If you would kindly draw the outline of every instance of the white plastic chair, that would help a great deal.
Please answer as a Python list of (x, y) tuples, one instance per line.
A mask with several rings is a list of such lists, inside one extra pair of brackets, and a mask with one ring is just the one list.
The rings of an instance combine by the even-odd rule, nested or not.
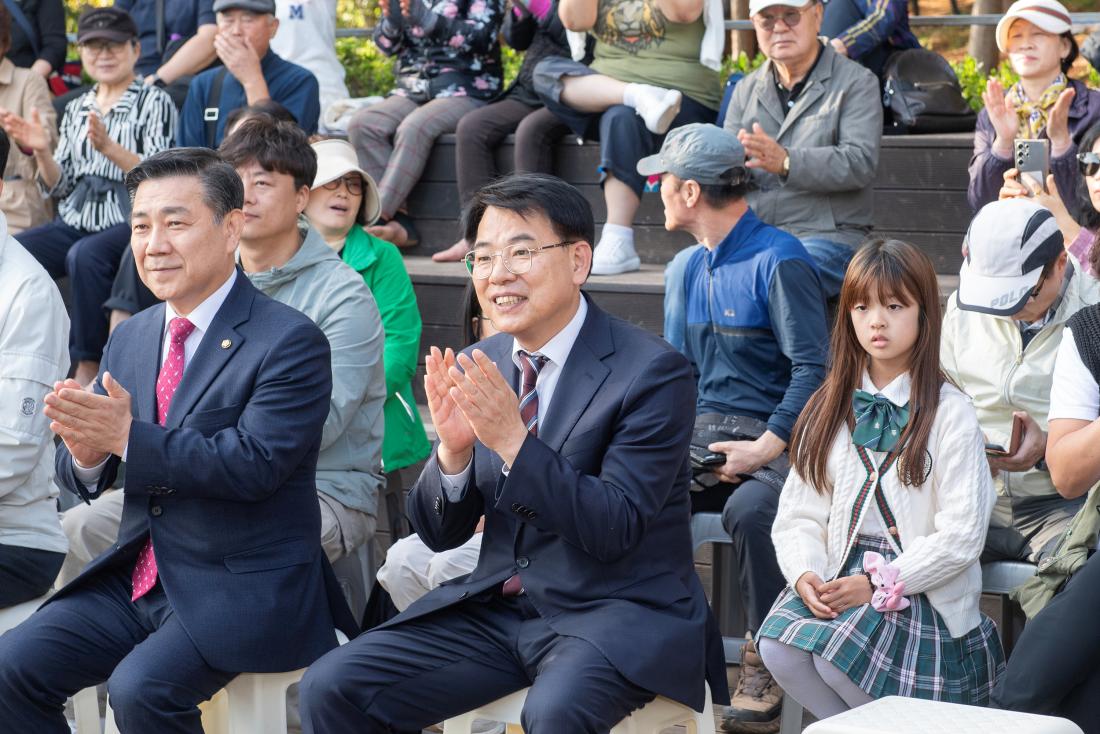
[[(288, 688), (300, 681), (306, 670), (302, 669), (278, 673), (245, 673), (239, 675), (201, 707), (203, 728), (206, 734), (270, 734), (287, 731), (286, 700)], [(119, 734), (108, 699), (105, 734)], [(98, 729), (80, 729), (80, 712), (77, 711), (78, 734), (90, 734)], [(349, 641), (342, 631), (336, 630), (338, 644), (342, 645)], [(95, 687), (80, 692), (77, 696), (85, 696), (91, 690), (91, 701), (95, 703)], [(74, 708), (78, 698), (74, 697)]]
[(1081, 734), (1081, 728), (1068, 720), (1061, 718), (910, 698), (891, 696), (875, 700), (864, 705), (812, 724), (805, 730), (805, 734), (880, 734), (885, 731), (894, 734), (1011, 734)]
[[(702, 713), (660, 696), (642, 708), (634, 712), (611, 730), (611, 734), (658, 734), (668, 727), (682, 725), (686, 727), (689, 734), (715, 734), (714, 718), (709, 684), (705, 691), (704, 709)], [(529, 689), (523, 689), (477, 709), (447, 720), (443, 724), (444, 734), (472, 734), (472, 725), (477, 718), (519, 725), (522, 709)]]

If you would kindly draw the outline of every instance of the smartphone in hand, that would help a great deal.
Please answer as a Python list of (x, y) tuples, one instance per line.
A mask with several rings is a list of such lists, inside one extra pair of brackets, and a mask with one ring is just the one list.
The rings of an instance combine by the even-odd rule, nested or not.
[(1007, 449), (1003, 446), (987, 442), (985, 445), (985, 452), (987, 456), (997, 457), (1014, 455), (1018, 451), (1024, 429), (1024, 419), (1017, 415), (1014, 415), (1013, 420), (1009, 445)]
[[(1047, 178), (1050, 172), (1049, 157), (1049, 141), (1041, 139), (1014, 139), (1014, 163), (1022, 183), (1025, 174), (1036, 181), (1044, 192)], [(1032, 190), (1028, 187), (1029, 195)]]

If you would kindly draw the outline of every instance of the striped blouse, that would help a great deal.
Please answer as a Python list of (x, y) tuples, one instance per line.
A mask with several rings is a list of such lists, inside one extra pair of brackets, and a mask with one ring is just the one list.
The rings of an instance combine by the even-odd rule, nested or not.
[[(60, 136), (54, 156), (61, 170), (61, 175), (56, 185), (46, 194), (60, 200), (57, 214), (69, 226), (88, 232), (97, 232), (127, 221), (129, 217), (129, 200), (123, 185), (124, 173), (115, 163), (94, 148), (88, 139), (88, 111), (96, 108), (96, 86), (67, 105), (60, 126)], [(102, 116), (109, 137), (142, 159), (172, 147), (177, 121), (177, 110), (168, 94), (154, 85), (147, 86), (137, 77), (107, 114)]]

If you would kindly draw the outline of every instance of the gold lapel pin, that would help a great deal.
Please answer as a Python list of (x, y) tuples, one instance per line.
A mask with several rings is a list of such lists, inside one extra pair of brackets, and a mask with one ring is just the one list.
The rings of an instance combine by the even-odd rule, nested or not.
[(232, 345), (232, 341), (229, 339), (223, 339), (220, 345), (222, 349), (229, 349)]

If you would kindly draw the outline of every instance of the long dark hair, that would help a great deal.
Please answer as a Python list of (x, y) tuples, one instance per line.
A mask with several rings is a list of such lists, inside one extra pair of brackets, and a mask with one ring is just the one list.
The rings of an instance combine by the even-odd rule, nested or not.
[[(1100, 212), (1093, 203), (1089, 194), (1086, 178), (1082, 175), (1078, 179), (1072, 199), (1068, 202), (1071, 213), (1077, 222), (1095, 235), (1100, 235)], [(1092, 151), (1096, 143), (1100, 138), (1100, 123), (1096, 123), (1087, 130), (1078, 144), (1077, 150), (1083, 153)], [(1094, 273), (1100, 273), (1100, 248), (1094, 246), (1090, 255), (1090, 267)]]
[(931, 261), (919, 248), (906, 242), (885, 238), (872, 238), (862, 245), (848, 267), (840, 295), (838, 315), (832, 330), (830, 368), (822, 385), (810, 398), (795, 424), (790, 443), (790, 454), (793, 465), (803, 479), (821, 493), (832, 491), (827, 469), (828, 455), (839, 431), (855, 427), (851, 405), (853, 391), (860, 387), (863, 373), (869, 363), (869, 356), (859, 342), (849, 314), (856, 305), (876, 298), (880, 303), (895, 298), (906, 305), (916, 304), (919, 309), (918, 335), (910, 356), (910, 419), (899, 443), (902, 447), (897, 466), (898, 476), (907, 486), (919, 486), (927, 480), (926, 448), (939, 403), (940, 390), (946, 378), (941, 369), (939, 354), (942, 315), (936, 273)]

